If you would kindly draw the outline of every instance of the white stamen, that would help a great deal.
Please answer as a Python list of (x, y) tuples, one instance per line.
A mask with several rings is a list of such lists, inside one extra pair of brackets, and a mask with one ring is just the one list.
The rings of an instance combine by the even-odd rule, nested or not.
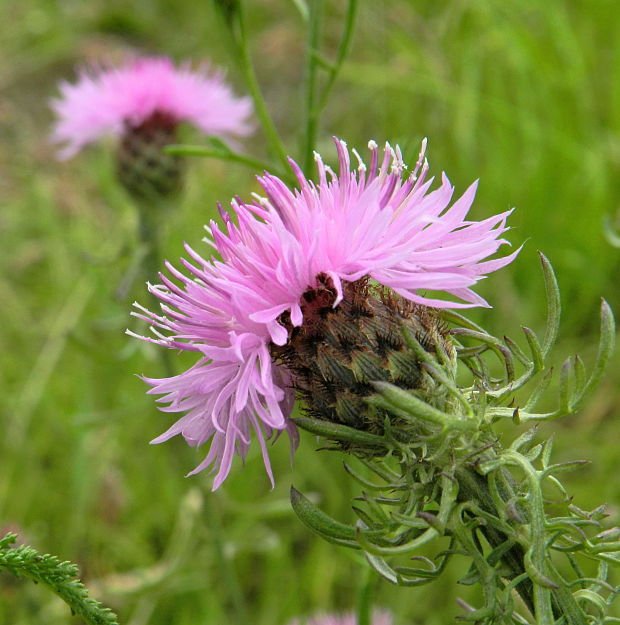
[(401, 149), (399, 145), (397, 145), (395, 149), (395, 151), (401, 170), (407, 170), (408, 168), (405, 162), (404, 162)]
[(162, 341), (169, 344), (174, 342), (173, 339), (162, 334), (152, 326), (149, 326), (149, 330)]
[(425, 154), (427, 145), (427, 138), (425, 137), (422, 141), (420, 150), (417, 161), (413, 170), (412, 174), (413, 178), (411, 179), (416, 180), (418, 176), (418, 171), (420, 170), (420, 166), (424, 163), (426, 164)]
[(358, 152), (354, 147), (351, 151), (357, 159), (358, 161), (358, 171), (362, 172), (366, 172), (367, 168), (361, 157)]
[(386, 150), (389, 150), (391, 157), (392, 162), (390, 168), (390, 172), (393, 174), (400, 174), (402, 170), (402, 158), (399, 159), (399, 156), (396, 150), (388, 143), (386, 143)]
[[(136, 308), (149, 316), (152, 316), (156, 318), (163, 319), (162, 317), (159, 317), (143, 306), (137, 302), (134, 302), (133, 305)], [(140, 313), (136, 313), (135, 311), (131, 311), (130, 314), (134, 316), (135, 316)]]

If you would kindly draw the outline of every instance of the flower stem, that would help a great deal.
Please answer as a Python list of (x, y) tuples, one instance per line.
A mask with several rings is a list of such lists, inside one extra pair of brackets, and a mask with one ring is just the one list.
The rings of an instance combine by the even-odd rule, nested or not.
[(372, 625), (372, 598), (376, 576), (373, 570), (369, 567), (366, 567), (365, 577), (358, 593), (356, 609), (357, 620), (356, 625)]
[(225, 588), (228, 595), (227, 599), (235, 618), (229, 622), (243, 624), (252, 622), (247, 611), (238, 577), (235, 570), (225, 552), (223, 543), (221, 522), (215, 510), (211, 496), (206, 496), (204, 501), (206, 521), (210, 534), (211, 541), (214, 548), (217, 565), (222, 581), (222, 586)]
[[(158, 224), (161, 220), (161, 216), (165, 211), (167, 207), (160, 203), (155, 202), (151, 203), (137, 201), (138, 226), (138, 234), (141, 247), (145, 250), (142, 259), (142, 271), (147, 281), (155, 281), (161, 269), (160, 240), (160, 231)], [(176, 373), (169, 350), (157, 350), (166, 377), (173, 377)]]
[[(483, 510), (501, 517), (501, 512), (497, 511), (497, 505), (490, 491), (487, 480), (473, 470), (459, 469), (455, 474), (459, 484), (459, 501), (474, 501)], [(523, 563), (524, 551), (521, 545), (517, 544), (506, 552), (503, 558), (504, 563), (512, 573), (510, 578), (514, 579), (525, 572)], [(534, 608), (533, 585), (528, 578), (516, 585), (517, 591), (529, 610), (534, 614)], [(482, 530), (492, 548), (498, 547), (508, 538), (492, 527), (487, 526)], [(508, 483), (508, 479), (501, 480), (503, 494), (512, 490)]]
[(165, 150), (167, 153), (186, 156), (201, 156), (209, 158), (214, 158), (243, 165), (255, 171), (257, 170), (266, 171), (280, 178), (292, 181), (291, 174), (276, 168), (270, 163), (257, 158), (230, 150), (223, 150), (197, 145), (170, 145)]
[[(314, 160), (313, 153), (316, 147), (316, 139), (320, 116), (326, 105), (331, 91), (345, 59), (350, 49), (357, 11), (358, 0), (349, 0), (347, 4), (343, 34), (333, 63), (327, 61), (320, 55), (320, 41), (323, 12), (323, 0), (313, 0), (309, 7), (308, 32), (308, 41), (306, 57), (306, 72), (305, 89), (306, 111), (306, 123), (303, 141), (303, 167), (306, 175), (310, 175)], [(319, 96), (318, 71), (319, 67), (327, 71), (327, 79), (322, 91)]]
[(313, 152), (315, 148), (317, 130), (320, 111), (318, 104), (318, 57), (320, 50), (320, 41), (323, 11), (323, 0), (314, 0), (309, 4), (308, 38), (306, 57), (305, 93), (306, 111), (306, 118), (303, 153), (303, 170), (308, 176), (313, 163)]
[(357, 12), (358, 4), (358, 0), (349, 0), (347, 4), (343, 33), (337, 53), (336, 60), (328, 69), (328, 76), (326, 84), (323, 91), (319, 107), (321, 111), (325, 106), (330, 93), (344, 61), (350, 50)]
[[(563, 617), (568, 625), (586, 625), (588, 621), (583, 611), (576, 602), (571, 592), (562, 582), (554, 568), (550, 567), (545, 538), (545, 529), (544, 504), (539, 482), (535, 470), (527, 460), (515, 452), (505, 452), (507, 460), (519, 465), (524, 471), (528, 482), (527, 519), (530, 529), (527, 538), (529, 545), (525, 546), (523, 542), (525, 534), (520, 532), (522, 540), (514, 544), (502, 557), (503, 562), (511, 572), (510, 579), (515, 579), (527, 572), (530, 577), (516, 584), (515, 588), (532, 614), (535, 616), (537, 625), (552, 625), (558, 618)], [(459, 501), (474, 501), (483, 510), (502, 519), (503, 513), (498, 507), (489, 487), (489, 481), (472, 469), (459, 469), (456, 474), (459, 484)], [(499, 492), (502, 498), (510, 499), (513, 495), (513, 487), (508, 472), (500, 469), (497, 480)], [(481, 529), (492, 548), (498, 547), (506, 542), (509, 537), (488, 525)]]
[(257, 116), (269, 145), (286, 170), (288, 169), (288, 161), (287, 152), (281, 138), (269, 113), (256, 76), (250, 53), (246, 22), (244, 3), (240, 1), (237, 15), (238, 31), (233, 31), (238, 58), (248, 89), (253, 100)]

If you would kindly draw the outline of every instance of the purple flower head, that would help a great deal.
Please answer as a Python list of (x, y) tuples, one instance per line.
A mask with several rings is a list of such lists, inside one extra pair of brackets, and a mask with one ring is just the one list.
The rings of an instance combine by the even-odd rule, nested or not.
[[(382, 158), (375, 142), (369, 142), (370, 162), (368, 169), (354, 149), (358, 167), (352, 172), (345, 142), (336, 140), (340, 169), (337, 175), (317, 155), (318, 184), (307, 180), (295, 162), (291, 161), (300, 189), (290, 190), (281, 179), (267, 173), (258, 179), (266, 195), (251, 203), (232, 201), (233, 217), (221, 210), (223, 228), (211, 221), (206, 240), (219, 255), (219, 259), (205, 259), (186, 245), (189, 260), (180, 259), (185, 273), (166, 263), (170, 278), (160, 273), (161, 284), (148, 287), (161, 302), (162, 316), (140, 307), (134, 315), (150, 323), (156, 337), (143, 339), (168, 347), (198, 352), (198, 363), (180, 375), (163, 379), (144, 379), (153, 387), (147, 392), (161, 396), (164, 412), (186, 412), (168, 431), (152, 442), (162, 442), (179, 433), (193, 446), (212, 440), (207, 456), (192, 473), (214, 465), (216, 489), (230, 472), (233, 453), (245, 457), (253, 433), (258, 439), (269, 476), (273, 484), (265, 440), (286, 429), (295, 448), (298, 436), (290, 417), (293, 405), (290, 375), (285, 366), (272, 359), (272, 348), (287, 344), (290, 329), (304, 324), (303, 295), (328, 278), (336, 294), (334, 309), (343, 298), (343, 285), (367, 277), (416, 303), (437, 307), (487, 306), (487, 302), (470, 289), (479, 279), (512, 261), (518, 252), (493, 260), (485, 260), (501, 247), (509, 211), (478, 222), (465, 219), (475, 195), (476, 183), (451, 205), (453, 188), (444, 174), (440, 187), (432, 191), (423, 149), (412, 173), (406, 178), (400, 150), (386, 145)], [(424, 295), (425, 290), (441, 290), (453, 297), (449, 301)]]
[(250, 133), (252, 128), (248, 121), (252, 108), (250, 99), (236, 97), (220, 72), (212, 70), (205, 63), (193, 71), (187, 63), (176, 68), (170, 59), (163, 57), (137, 59), (124, 67), (97, 71), (82, 70), (76, 84), (62, 82), (59, 87), (60, 96), (51, 102), (58, 119), (52, 133), (52, 141), (64, 145), (59, 154), (61, 158), (70, 158), (85, 145), (107, 135), (122, 135), (126, 125), (134, 127), (139, 126), (154, 116), (164, 117), (175, 123), (185, 121), (194, 125), (207, 135), (218, 136), (244, 136)]
[[(320, 614), (305, 620), (294, 620), (288, 625), (357, 625), (357, 616), (353, 613), (345, 614)], [(371, 625), (392, 625), (393, 621), (390, 613), (385, 610), (374, 610), (372, 617)]]

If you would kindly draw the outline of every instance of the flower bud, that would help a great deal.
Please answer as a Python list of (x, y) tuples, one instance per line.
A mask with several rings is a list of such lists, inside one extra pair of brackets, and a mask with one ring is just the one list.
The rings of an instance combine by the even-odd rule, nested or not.
[[(305, 292), (302, 299), (303, 326), (293, 327), (288, 316), (283, 315), (279, 321), (289, 330), (289, 339), (285, 346), (271, 346), (272, 356), (291, 373), (294, 387), (306, 405), (308, 415), (316, 419), (338, 424), (379, 435), (384, 434), (386, 418), (390, 418), (390, 430), (407, 438), (411, 435), (411, 422), (400, 421), (386, 410), (367, 403), (367, 398), (376, 393), (373, 383), (379, 381), (387, 382), (403, 389), (420, 391), (431, 404), (435, 385), (423, 368), (418, 355), (408, 347), (402, 332), (410, 331), (427, 352), (435, 353), (437, 346), (454, 358), (454, 349), (435, 310), (406, 300), (390, 290), (373, 285), (369, 278), (343, 284), (343, 299), (334, 307), (338, 295), (330, 278), (324, 274), (318, 278), (318, 286)], [(358, 443), (338, 441), (340, 445), (350, 448)]]
[(139, 125), (133, 125), (126, 121), (125, 128), (116, 155), (116, 165), (118, 179), (132, 197), (142, 200), (150, 200), (172, 196), (180, 190), (183, 170), (181, 157), (165, 153), (163, 149), (169, 145), (175, 143), (177, 123), (171, 116), (156, 111)]

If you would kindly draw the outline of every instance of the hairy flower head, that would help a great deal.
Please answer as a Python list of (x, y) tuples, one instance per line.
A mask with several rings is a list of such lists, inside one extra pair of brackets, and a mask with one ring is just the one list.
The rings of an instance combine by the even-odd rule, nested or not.
[[(253, 431), (259, 442), (269, 477), (273, 482), (265, 440), (286, 429), (295, 445), (298, 439), (290, 417), (294, 398), (294, 373), (272, 356), (278, 347), (285, 346), (296, 328), (302, 327), (317, 310), (312, 300), (323, 289), (330, 293), (329, 306), (336, 310), (350, 290), (346, 286), (361, 281), (377, 283), (415, 304), (436, 307), (488, 306), (470, 287), (487, 274), (511, 262), (517, 253), (487, 261), (505, 241), (502, 237), (509, 211), (478, 222), (465, 219), (475, 195), (476, 183), (451, 204), (454, 189), (444, 175), (438, 188), (432, 191), (423, 149), (414, 170), (407, 176), (399, 149), (386, 145), (382, 157), (374, 141), (369, 143), (370, 161), (368, 168), (353, 149), (358, 165), (352, 172), (346, 143), (336, 139), (340, 172), (334, 173), (317, 154), (318, 183), (308, 181), (294, 161), (290, 161), (300, 187), (291, 191), (282, 180), (268, 173), (258, 179), (266, 195), (252, 202), (232, 201), (232, 216), (220, 209), (223, 227), (211, 221), (206, 239), (220, 258), (207, 260), (186, 245), (189, 259), (181, 259), (184, 272), (166, 263), (169, 276), (160, 274), (161, 284), (148, 287), (161, 302), (162, 316), (141, 308), (134, 314), (150, 323), (157, 336), (143, 339), (168, 347), (198, 352), (198, 361), (192, 368), (170, 379), (145, 379), (152, 387), (148, 393), (162, 395), (163, 411), (187, 413), (154, 442), (161, 442), (181, 433), (191, 446), (212, 441), (207, 456), (192, 473), (213, 465), (217, 472), (214, 483), (216, 489), (229, 473), (234, 452), (245, 457)], [(426, 290), (447, 292), (449, 300), (426, 294)]]
[(85, 145), (106, 135), (122, 135), (128, 127), (139, 127), (155, 116), (166, 119), (173, 123), (189, 122), (209, 136), (245, 136), (252, 130), (248, 120), (252, 110), (250, 99), (236, 97), (220, 72), (210, 69), (206, 63), (193, 70), (187, 63), (176, 68), (170, 59), (163, 57), (145, 57), (118, 68), (99, 70), (82, 70), (76, 84), (62, 82), (59, 87), (60, 96), (51, 102), (57, 118), (51, 139), (64, 146), (59, 154), (63, 158), (70, 158)]

